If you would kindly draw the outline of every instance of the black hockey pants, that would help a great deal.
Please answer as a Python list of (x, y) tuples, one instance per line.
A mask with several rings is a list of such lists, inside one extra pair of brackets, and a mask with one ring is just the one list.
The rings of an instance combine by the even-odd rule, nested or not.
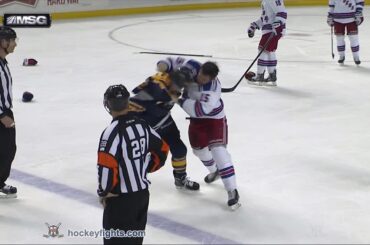
[[(143, 190), (137, 192), (122, 194), (118, 197), (107, 198), (103, 216), (103, 225), (106, 235), (108, 234), (112, 236), (119, 234), (123, 230), (127, 236), (128, 233), (137, 237), (116, 237), (108, 239), (108, 237), (104, 237), (104, 244), (142, 244), (145, 229), (147, 221), (147, 216), (149, 201), (149, 190)], [(112, 233), (108, 232), (113, 229)]]
[[(16, 150), (16, 132), (15, 128), (5, 128), (5, 127), (0, 121), (0, 189), (4, 186), (6, 181), (10, 174), (11, 166), (15, 156)], [(11, 111), (7, 111), (7, 115), (13, 118), (13, 114)]]

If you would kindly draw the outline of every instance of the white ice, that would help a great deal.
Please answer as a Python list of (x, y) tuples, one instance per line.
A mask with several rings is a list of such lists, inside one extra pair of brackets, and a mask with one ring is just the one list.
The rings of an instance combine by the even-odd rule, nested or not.
[[(229, 149), (235, 166), (242, 207), (234, 213), (226, 208), (227, 196), (221, 181), (208, 185), (202, 181), (208, 171), (191, 152), (188, 140), (186, 114), (178, 107), (174, 107), (173, 113), (188, 149), (188, 175), (202, 185), (198, 193), (178, 191), (174, 188), (171, 163), (168, 159), (165, 168), (149, 176), (152, 182), (149, 212), (158, 222), (148, 222), (144, 244), (222, 243), (228, 240), (237, 243), (370, 243), (370, 131), (370, 61), (369, 7), (364, 9), (365, 21), (360, 28), (360, 39), (362, 64), (358, 67), (353, 63), (347, 38), (347, 59), (344, 66), (340, 66), (331, 58), (330, 29), (326, 23), (327, 8), (323, 7), (307, 8), (288, 8), (287, 36), (280, 41), (278, 52), (278, 88), (254, 87), (243, 81), (235, 92), (223, 94), (229, 126)], [(240, 9), (216, 11), (201, 11), (55, 22), (50, 29), (18, 29), (19, 43), (15, 53), (8, 56), (14, 82), (14, 110), (16, 118), (18, 151), (13, 166), (14, 171), (7, 183), (18, 187), (18, 199), (0, 199), (0, 243), (102, 243), (102, 238), (70, 237), (68, 231), (101, 230), (102, 210), (95, 198), (97, 185), (96, 154), (99, 135), (111, 120), (102, 105), (103, 93), (110, 84), (124, 83), (130, 90), (155, 72), (156, 61), (166, 56), (138, 54), (142, 51), (173, 52), (212, 55), (212, 58), (197, 58), (201, 61), (216, 60), (222, 70), (219, 76), (224, 88), (234, 86), (256, 55), (260, 33), (253, 39), (248, 38), (246, 32), (248, 25), (259, 17), (260, 9)], [(40, 183), (27, 184), (24, 180), (17, 178), (17, 171), (73, 187), (51, 192), (39, 188)], [(54, 225), (61, 223), (59, 231), (65, 237), (57, 238), (43, 238), (48, 231), (45, 222)], [(90, 195), (91, 199), (75, 200), (68, 198), (67, 191), (79, 190)], [(35, 94), (33, 103), (23, 103), (20, 98), (25, 90)], [(23, 58), (36, 58), (40, 63), (35, 67), (22, 67)]]

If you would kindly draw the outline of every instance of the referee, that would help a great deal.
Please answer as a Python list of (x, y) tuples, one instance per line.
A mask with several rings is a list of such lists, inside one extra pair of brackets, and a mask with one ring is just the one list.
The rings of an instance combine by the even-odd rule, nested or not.
[(164, 165), (169, 150), (168, 146), (153, 129), (149, 127), (145, 121), (136, 117), (132, 114), (128, 114), (129, 93), (123, 85), (113, 85), (108, 88), (104, 95), (104, 105), (113, 118), (112, 122), (103, 132), (100, 139), (98, 153), (98, 178), (99, 184), (97, 192), (104, 207), (103, 222), (103, 227), (105, 231), (104, 244), (142, 244), (147, 219), (147, 215), (149, 200), (149, 193), (148, 188), (150, 183), (146, 177), (148, 172), (154, 172)]
[(15, 31), (9, 27), (0, 26), (0, 195), (8, 197), (16, 197), (17, 188), (6, 184), (5, 183), (10, 174), (11, 167), (16, 151), (16, 134), (14, 118), (12, 110), (12, 78), (7, 63), (6, 56), (14, 51), (15, 47), (17, 46), (16, 41), (17, 36)]

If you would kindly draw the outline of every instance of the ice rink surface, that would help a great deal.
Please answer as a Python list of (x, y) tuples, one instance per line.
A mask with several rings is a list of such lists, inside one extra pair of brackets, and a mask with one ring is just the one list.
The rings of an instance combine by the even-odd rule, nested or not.
[[(176, 105), (172, 113), (181, 131), (184, 142), (189, 146), (188, 161), (188, 175), (202, 185), (200, 191), (195, 193), (180, 191), (174, 188), (171, 163), (168, 159), (165, 168), (149, 176), (152, 182), (149, 215), (144, 244), (303, 243), (370, 243), (370, 131), (370, 56), (369, 7), (364, 8), (365, 22), (360, 26), (361, 66), (357, 67), (353, 63), (347, 38), (347, 59), (343, 67), (331, 59), (330, 30), (326, 23), (327, 7), (288, 8), (287, 34), (280, 42), (278, 52), (278, 88), (254, 87), (243, 81), (235, 92), (222, 94), (229, 125), (229, 149), (234, 162), (242, 207), (234, 213), (226, 208), (227, 196), (221, 181), (208, 185), (202, 181), (208, 171), (191, 152), (188, 140), (186, 114)], [(18, 29), (19, 43), (15, 53), (7, 56), (14, 82), (14, 110), (16, 118), (18, 150), (9, 184), (18, 186), (18, 199), (0, 199), (0, 243), (87, 243), (102, 244), (102, 238), (72, 236), (81, 231), (97, 231), (101, 229), (103, 211), (96, 197), (97, 180), (96, 163), (99, 136), (111, 119), (102, 106), (103, 93), (110, 84), (124, 83), (130, 90), (154, 73), (157, 60), (166, 56), (139, 54), (144, 51), (188, 53), (214, 56), (197, 60), (215, 60), (222, 70), (219, 76), (224, 88), (233, 86), (256, 56), (260, 32), (253, 40), (247, 37), (246, 30), (251, 22), (259, 17), (260, 9), (233, 10), (185, 12), (55, 22), (50, 29)], [(60, 238), (44, 238), (49, 233), (46, 224), (54, 225), (61, 223), (59, 228)], [(35, 96), (33, 103), (21, 103), (23, 91), (31, 91)], [(36, 58), (40, 63), (35, 67), (22, 67), (23, 58)]]

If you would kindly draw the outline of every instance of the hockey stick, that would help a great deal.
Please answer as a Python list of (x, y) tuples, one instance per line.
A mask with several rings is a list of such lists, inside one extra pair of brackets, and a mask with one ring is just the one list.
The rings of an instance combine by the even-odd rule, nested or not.
[(332, 58), (333, 60), (335, 56), (333, 48), (333, 26), (331, 26), (331, 46)]
[(243, 74), (239, 80), (233, 87), (229, 88), (222, 88), (221, 91), (222, 92), (226, 93), (231, 92), (233, 92), (243, 79), (246, 73), (248, 73), (251, 68), (260, 56), (265, 50), (270, 43), (272, 39), (275, 35), (275, 34), (276, 33), (272, 32), (267, 40), (265, 44), (258, 54), (257, 56), (250, 65), (247, 69)]
[(164, 55), (172, 55), (185, 56), (202, 57), (214, 57), (211, 55), (205, 55), (193, 54), (179, 53), (163, 52), (151, 52), (143, 51), (141, 52), (137, 52), (140, 54), (147, 54)]

